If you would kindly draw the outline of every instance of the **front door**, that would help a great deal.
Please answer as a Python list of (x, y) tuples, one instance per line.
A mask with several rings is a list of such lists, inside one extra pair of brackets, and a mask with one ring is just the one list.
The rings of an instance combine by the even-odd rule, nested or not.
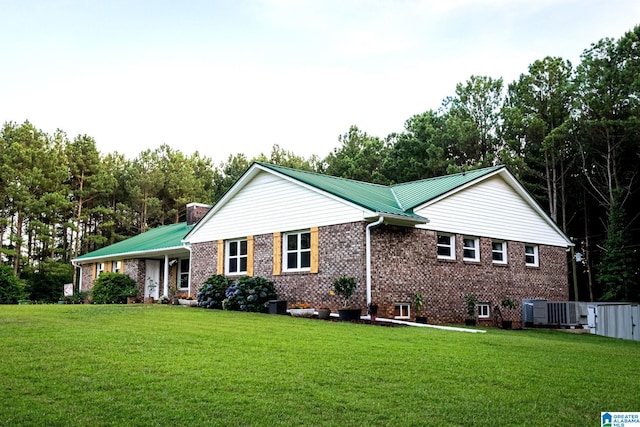
[(160, 275), (160, 260), (146, 260), (145, 265), (146, 274), (145, 285), (144, 297), (152, 297), (155, 299), (159, 299)]

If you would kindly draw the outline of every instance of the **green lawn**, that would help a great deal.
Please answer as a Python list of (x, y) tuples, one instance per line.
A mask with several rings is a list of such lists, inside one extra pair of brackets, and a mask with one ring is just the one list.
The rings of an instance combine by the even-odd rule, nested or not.
[(0, 366), (0, 425), (86, 426), (127, 425), (322, 425), (346, 426), (453, 425), (576, 426), (599, 425), (600, 411), (640, 411), (640, 343), (600, 337), (539, 330), (519, 331), (490, 330), (482, 335), (421, 328), (393, 328), (275, 316), (158, 305), (17, 305), (0, 307), (0, 339), (2, 359)]

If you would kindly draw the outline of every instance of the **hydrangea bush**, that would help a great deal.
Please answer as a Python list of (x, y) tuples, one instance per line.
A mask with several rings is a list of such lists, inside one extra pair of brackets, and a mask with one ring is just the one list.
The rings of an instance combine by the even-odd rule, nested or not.
[(235, 310), (251, 312), (266, 312), (268, 309), (268, 302), (277, 298), (273, 283), (262, 277), (242, 277), (226, 289), (226, 299), (223, 303), (223, 308), (229, 310)]
[(222, 275), (213, 275), (206, 280), (197, 295), (198, 307), (214, 309), (222, 309), (222, 305), (223, 301), (226, 297), (226, 290), (231, 285), (232, 281)]

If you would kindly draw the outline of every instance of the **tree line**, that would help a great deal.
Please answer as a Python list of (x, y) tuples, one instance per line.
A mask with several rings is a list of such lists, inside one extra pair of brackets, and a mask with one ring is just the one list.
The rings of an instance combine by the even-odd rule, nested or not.
[(640, 149), (640, 25), (617, 39), (604, 38), (583, 51), (577, 67), (562, 58), (548, 57), (535, 61), (517, 80), (505, 85), (502, 78), (475, 76), (455, 86), (455, 93), (444, 100), (440, 108), (417, 114), (406, 120), (403, 131), (380, 138), (353, 126), (338, 138), (338, 146), (325, 157), (302, 158), (275, 145), (270, 152), (249, 160), (244, 154), (233, 155), (219, 165), (197, 152), (189, 156), (164, 144), (129, 160), (117, 152), (101, 155), (93, 138), (84, 134), (71, 139), (60, 129), (49, 135), (30, 123), (5, 122), (0, 133), (0, 212), (1, 260), (21, 276), (70, 267), (70, 260), (80, 254), (108, 245), (156, 226), (183, 221), (187, 202), (216, 203), (254, 160), (380, 184), (404, 182), (498, 164), (507, 165), (563, 231), (573, 238), (578, 253), (577, 274), (580, 300), (640, 300), (638, 240)]

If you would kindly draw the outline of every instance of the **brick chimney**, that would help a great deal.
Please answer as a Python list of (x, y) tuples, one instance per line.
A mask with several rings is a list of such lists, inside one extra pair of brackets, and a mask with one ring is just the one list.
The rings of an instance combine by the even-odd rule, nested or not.
[(187, 225), (192, 225), (196, 223), (205, 216), (210, 209), (212, 205), (201, 204), (203, 203), (197, 203), (193, 202), (186, 205), (186, 217)]

